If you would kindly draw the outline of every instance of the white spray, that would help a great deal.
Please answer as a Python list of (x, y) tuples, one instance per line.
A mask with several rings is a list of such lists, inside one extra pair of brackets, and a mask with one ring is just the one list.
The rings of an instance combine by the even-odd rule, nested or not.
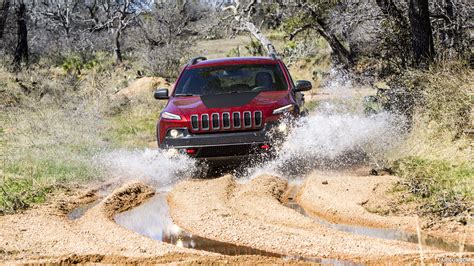
[(103, 154), (97, 160), (106, 167), (108, 173), (114, 177), (126, 180), (135, 179), (142, 180), (162, 188), (171, 186), (180, 180), (191, 177), (196, 173), (196, 168), (195, 161), (187, 156), (178, 154), (171, 155), (166, 151), (158, 149), (147, 149), (143, 150), (136, 150), (132, 151), (126, 150), (118, 150)]
[[(265, 173), (277, 174), (285, 177), (303, 174), (315, 168), (324, 169), (332, 169), (357, 163), (377, 165), (383, 157), (384, 153), (398, 143), (403, 138), (404, 118), (394, 114), (386, 112), (370, 115), (364, 114), (363, 101), (359, 94), (360, 90), (354, 89), (349, 79), (340, 76), (331, 80), (319, 94), (328, 96), (320, 102), (318, 108), (305, 117), (299, 119), (289, 135), (280, 147), (274, 160), (248, 170), (246, 175), (252, 177)], [(370, 89), (365, 88), (365, 93), (371, 93)]]

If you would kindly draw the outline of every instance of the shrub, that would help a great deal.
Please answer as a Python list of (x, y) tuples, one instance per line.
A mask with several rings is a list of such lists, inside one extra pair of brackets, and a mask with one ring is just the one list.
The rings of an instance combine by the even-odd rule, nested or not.
[(395, 162), (394, 169), (398, 175), (403, 178), (401, 185), (405, 187), (410, 193), (421, 199), (422, 204), (420, 210), (422, 214), (434, 214), (445, 217), (458, 215), (462, 213), (471, 211), (474, 198), (474, 194), (472, 189), (474, 186), (474, 176), (473, 178), (474, 169), (473, 165), (466, 162), (458, 164), (454, 164), (443, 160), (431, 160), (418, 157), (406, 157)]
[[(394, 172), (403, 178), (402, 186), (416, 198), (421, 204), (421, 213), (426, 214), (431, 213), (441, 216), (453, 216), (472, 211), (474, 179), (474, 168), (470, 157), (471, 141), (463, 132), (471, 126), (470, 116), (472, 103), (470, 96), (472, 88), (472, 70), (460, 64), (438, 64), (428, 71), (412, 70), (405, 73), (390, 83), (391, 87), (401, 91), (413, 98), (413, 107), (410, 111), (411, 123), (410, 131), (402, 144), (388, 155), (394, 162)], [(396, 102), (388, 100), (384, 104), (386, 108), (400, 109)]]

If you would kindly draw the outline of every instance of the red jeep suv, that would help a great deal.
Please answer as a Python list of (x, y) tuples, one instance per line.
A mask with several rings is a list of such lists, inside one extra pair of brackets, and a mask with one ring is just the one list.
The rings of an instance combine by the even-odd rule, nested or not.
[(154, 94), (154, 98), (168, 100), (157, 124), (157, 140), (160, 148), (172, 149), (196, 158), (201, 158), (207, 161), (233, 159), (254, 154), (268, 153), (272, 148), (274, 137), (284, 136), (287, 130), (286, 122), (282, 121), (283, 116), (293, 118), (299, 116), (302, 112), (304, 101), (302, 91), (310, 90), (312, 86), (309, 81), (297, 81), (295, 85), (287, 68), (281, 60), (273, 55), (269, 57), (245, 57), (208, 60), (204, 57), (193, 58), (183, 69), (171, 93), (166, 89), (158, 89)]

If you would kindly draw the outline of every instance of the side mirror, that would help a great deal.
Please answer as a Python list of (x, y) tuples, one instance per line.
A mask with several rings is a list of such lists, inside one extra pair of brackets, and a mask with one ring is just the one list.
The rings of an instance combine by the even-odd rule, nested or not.
[(312, 89), (312, 83), (306, 80), (298, 80), (297, 82), (296, 80), (296, 85), (294, 89), (295, 92), (307, 91)]
[(164, 88), (160, 89), (159, 89), (154, 92), (154, 98), (158, 100), (164, 100), (169, 99), (169, 94), (168, 96), (169, 92), (168, 89)]

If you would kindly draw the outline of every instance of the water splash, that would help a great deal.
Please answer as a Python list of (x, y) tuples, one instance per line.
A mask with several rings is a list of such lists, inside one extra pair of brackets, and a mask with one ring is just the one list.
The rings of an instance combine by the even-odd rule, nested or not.
[(157, 149), (146, 149), (144, 150), (117, 150), (103, 154), (97, 158), (99, 163), (106, 168), (106, 171), (114, 177), (125, 180), (134, 179), (139, 179), (161, 188), (173, 185), (180, 180), (191, 177), (198, 171), (194, 160), (187, 156), (179, 154), (172, 154), (168, 151)]
[(361, 88), (355, 89), (350, 80), (342, 75), (335, 75), (334, 79), (326, 84), (320, 93), (328, 97), (323, 97), (316, 109), (307, 116), (297, 120), (290, 133), (278, 150), (275, 159), (247, 170), (245, 175), (251, 177), (264, 173), (271, 173), (283, 176), (299, 176), (316, 168), (324, 170), (333, 169), (355, 164), (373, 164), (378, 166), (383, 159), (386, 152), (394, 147), (404, 138), (405, 119), (399, 115), (387, 112), (369, 115), (364, 112), (363, 96), (370, 93), (370, 88)]

